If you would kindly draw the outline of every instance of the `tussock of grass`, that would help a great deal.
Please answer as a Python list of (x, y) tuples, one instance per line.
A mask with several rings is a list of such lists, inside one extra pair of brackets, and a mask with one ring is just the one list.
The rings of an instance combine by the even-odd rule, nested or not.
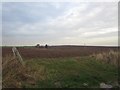
[(2, 59), (3, 63), (2, 61), (2, 70), (3, 68), (2, 73), (2, 78), (3, 76), (2, 81), (3, 88), (19, 88), (23, 87), (25, 82), (31, 82), (28, 80), (32, 79), (30, 80), (34, 80), (31, 78), (30, 77), (27, 73), (28, 73), (28, 71), (27, 67), (24, 66), (24, 68), (20, 62), (18, 62), (20, 61), (14, 58), (12, 57), (14, 56), (8, 55), (6, 57)]
[(120, 52), (119, 51), (115, 51), (111, 50), (109, 52), (105, 52), (97, 54), (94, 54), (90, 56), (97, 58), (95, 59), (100, 60), (106, 63), (118, 66), (118, 57), (120, 54)]

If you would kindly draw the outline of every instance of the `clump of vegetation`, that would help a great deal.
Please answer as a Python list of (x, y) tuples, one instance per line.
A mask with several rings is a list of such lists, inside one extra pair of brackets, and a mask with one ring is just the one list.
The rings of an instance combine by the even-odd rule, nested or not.
[(24, 87), (24, 85), (26, 82), (30, 84), (32, 84), (28, 82), (35, 80), (31, 77), (29, 77), (31, 76), (27, 74), (29, 70), (28, 71), (27, 67), (23, 66), (19, 61), (20, 60), (18, 60), (12, 56), (10, 55), (8, 55), (2, 59), (2, 84), (3, 88), (19, 88)]
[(104, 62), (110, 64), (117, 66), (118, 66), (118, 58), (120, 54), (120, 52), (119, 51), (115, 51), (111, 50), (108, 52), (103, 52), (98, 54), (94, 54), (90, 56), (97, 58), (96, 59)]

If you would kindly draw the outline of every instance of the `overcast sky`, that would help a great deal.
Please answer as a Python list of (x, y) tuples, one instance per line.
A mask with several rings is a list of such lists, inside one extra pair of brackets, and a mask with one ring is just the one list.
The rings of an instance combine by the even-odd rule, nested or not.
[(39, 43), (43, 45), (47, 43), (49, 45), (84, 45), (84, 43), (87, 45), (117, 45), (118, 43), (118, 3), (104, 2), (105, 3), (95, 2), (80, 3), (66, 2), (58, 2), (60, 3), (54, 2), (39, 2), (35, 3), (23, 2), (10, 3), (6, 2), (8, 3), (2, 3), (2, 31), (3, 45), (35, 45)]

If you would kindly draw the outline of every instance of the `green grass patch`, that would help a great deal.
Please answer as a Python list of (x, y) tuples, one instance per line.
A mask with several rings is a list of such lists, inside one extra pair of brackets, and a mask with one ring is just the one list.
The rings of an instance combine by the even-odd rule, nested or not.
[[(99, 87), (99, 84), (102, 82), (112, 84), (115, 82), (116, 82), (118, 74), (117, 73), (117, 69), (115, 66), (101, 62), (97, 60), (95, 60), (95, 58), (86, 57), (78, 58), (80, 57), (75, 58), (76, 57), (72, 58), (50, 58), (36, 59), (26, 60), (26, 64), (30, 71), (28, 72), (31, 74), (36, 78), (36, 85), (34, 86), (25, 86), (27, 87), (44, 88), (72, 88), (89, 87)], [(83, 85), (86, 84), (88, 85)]]

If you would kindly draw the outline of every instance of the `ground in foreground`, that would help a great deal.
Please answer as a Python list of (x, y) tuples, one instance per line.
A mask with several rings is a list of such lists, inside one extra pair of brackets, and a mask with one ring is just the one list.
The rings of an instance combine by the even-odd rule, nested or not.
[(110, 84), (114, 86), (114, 85), (117, 80), (118, 74), (117, 69), (115, 66), (108, 64), (102, 62), (94, 59), (95, 58), (85, 57), (81, 57), (83, 58), (78, 57), (74, 57), (72, 58), (54, 58), (48, 59), (42, 58), (44, 59), (34, 59), (28, 60), (27, 59), (26, 64), (29, 68), (30, 72), (30, 74), (36, 78), (36, 84), (33, 86), (31, 86), (26, 84), (22, 85), (27, 88), (29, 87), (42, 88), (47, 88), (45, 87), (52, 88), (69, 88), (92, 87), (99, 87), (100, 83), (104, 82), (105, 83)]

